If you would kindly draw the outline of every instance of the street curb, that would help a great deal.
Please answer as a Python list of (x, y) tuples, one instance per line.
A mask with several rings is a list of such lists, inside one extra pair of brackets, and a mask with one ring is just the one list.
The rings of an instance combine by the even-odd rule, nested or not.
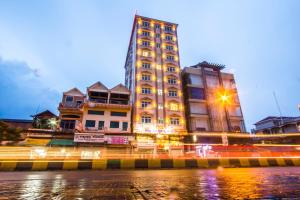
[(227, 168), (252, 167), (269, 167), (300, 166), (300, 158), (285, 158), (279, 157), (277, 158), (225, 158), (191, 159), (108, 159), (86, 160), (0, 160), (0, 171), (35, 171), (58, 170), (95, 170), (118, 169), (180, 169), (203, 168), (216, 168), (220, 167)]

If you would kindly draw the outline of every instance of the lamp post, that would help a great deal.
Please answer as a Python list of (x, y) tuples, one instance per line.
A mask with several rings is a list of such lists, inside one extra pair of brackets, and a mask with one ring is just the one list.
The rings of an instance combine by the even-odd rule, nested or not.
[(223, 116), (223, 110), (227, 111), (226, 110), (226, 106), (230, 104), (231, 102), (231, 96), (228, 91), (224, 90), (226, 89), (221, 89), (217, 94), (217, 99), (220, 105), (220, 110), (219, 114), (221, 123), (222, 131), (222, 142), (224, 146), (226, 146), (228, 145), (228, 141), (227, 132), (224, 131)]

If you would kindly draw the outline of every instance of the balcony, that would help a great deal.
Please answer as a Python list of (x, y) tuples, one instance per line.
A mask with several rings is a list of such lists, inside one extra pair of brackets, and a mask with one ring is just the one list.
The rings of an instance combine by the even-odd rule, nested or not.
[(140, 34), (138, 36), (139, 39), (144, 39), (151, 40), (154, 38), (151, 36), (151, 32), (150, 35), (146, 35)]
[(174, 50), (174, 47), (172, 50), (165, 48), (164, 47), (163, 51), (168, 54), (177, 55), (177, 51)]
[(107, 103), (107, 99), (93, 98), (89, 98), (89, 101), (95, 103)]
[(111, 104), (124, 105), (129, 105), (129, 100), (116, 100), (112, 99), (108, 102)]
[(164, 61), (167, 65), (169, 63), (170, 64), (178, 66), (176, 65), (178, 65), (178, 61), (175, 61), (175, 58), (174, 60), (164, 59)]
[(63, 102), (65, 103), (60, 103), (58, 109), (60, 111), (67, 111), (65, 110), (72, 111), (81, 111), (83, 107), (84, 104), (83, 103), (73, 102)]
[(169, 40), (165, 38), (164, 38), (161, 40), (165, 43), (167, 43), (175, 45), (176, 44), (176, 40), (175, 42), (174, 38), (171, 40)]
[(153, 46), (150, 45), (152, 44), (148, 45), (138, 44), (138, 48), (141, 49), (152, 51), (153, 50)]

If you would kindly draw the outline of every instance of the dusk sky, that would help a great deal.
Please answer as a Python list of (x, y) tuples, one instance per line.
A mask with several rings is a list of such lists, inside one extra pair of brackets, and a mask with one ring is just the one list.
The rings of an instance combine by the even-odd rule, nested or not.
[(204, 1), (197, 0), (193, 1), (140, 1), (136, 0), (104, 1), (73, 0), (67, 1), (59, 0), (39, 1), (9, 1), (1, 0), (0, 5), (0, 118), (22, 118), (26, 119), (37, 112), (48, 109), (58, 114), (57, 108), (63, 92), (76, 86), (85, 93), (86, 87), (99, 80), (110, 88), (120, 83), (124, 83), (124, 65), (135, 11), (140, 15), (172, 22), (179, 24), (178, 31), (179, 49), (182, 68), (204, 61), (226, 65), (226, 70), (235, 74), (243, 111), (248, 131), (252, 128), (252, 124), (261, 119), (270, 115), (279, 115), (272, 93), (276, 93), (283, 115), (292, 116), (300, 115), (297, 107), (300, 102), (300, 1), (284, 0), (214, 1), (210, 0)]

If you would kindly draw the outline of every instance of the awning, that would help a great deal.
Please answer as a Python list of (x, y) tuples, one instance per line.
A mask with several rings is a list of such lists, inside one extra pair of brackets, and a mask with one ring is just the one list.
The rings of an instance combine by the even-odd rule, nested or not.
[(74, 140), (60, 139), (52, 139), (48, 144), (47, 146), (73, 146), (76, 144), (72, 141)]
[(28, 138), (27, 140), (26, 138), (25, 145), (34, 146), (46, 146), (50, 141), (50, 139), (38, 139)]

